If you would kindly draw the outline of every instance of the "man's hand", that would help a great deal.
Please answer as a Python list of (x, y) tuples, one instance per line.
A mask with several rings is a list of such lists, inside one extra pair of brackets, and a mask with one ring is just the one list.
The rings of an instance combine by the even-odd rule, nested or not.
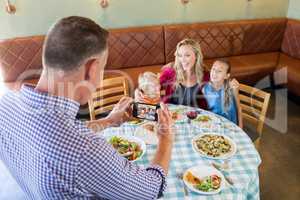
[(174, 125), (173, 119), (172, 119), (170, 111), (169, 111), (167, 106), (163, 103), (161, 103), (160, 106), (161, 108), (157, 111), (158, 113), (158, 135), (159, 139), (168, 140), (172, 142), (174, 139), (173, 125)]
[(118, 126), (124, 122), (129, 120), (132, 114), (132, 111), (130, 106), (133, 101), (134, 100), (130, 97), (122, 97), (119, 102), (115, 105), (113, 109), (110, 113), (106, 118), (111, 124), (111, 126)]
[(161, 108), (157, 111), (158, 113), (158, 134), (159, 142), (157, 148), (152, 164), (155, 164), (161, 166), (166, 174), (168, 173), (168, 170), (171, 157), (173, 144), (175, 136), (175, 132), (173, 130), (173, 122), (170, 111), (169, 111), (167, 106), (162, 103), (160, 104)]

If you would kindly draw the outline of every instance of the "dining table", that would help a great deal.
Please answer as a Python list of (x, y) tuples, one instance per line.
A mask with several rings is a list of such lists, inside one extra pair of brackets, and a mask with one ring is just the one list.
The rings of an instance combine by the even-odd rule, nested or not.
[[(225, 200), (256, 199), (260, 199), (259, 184), (259, 177), (258, 168), (261, 162), (260, 156), (253, 143), (246, 133), (240, 127), (223, 117), (206, 110), (185, 106), (168, 104), (170, 112), (177, 112), (181, 118), (174, 121), (174, 128), (175, 140), (173, 145), (171, 159), (168, 174), (166, 180), (167, 186), (161, 199), (206, 199), (211, 200), (220, 199)], [(218, 193), (213, 195), (199, 194), (188, 189), (185, 185), (182, 179), (183, 172), (192, 167), (199, 166), (215, 166), (221, 166), (220, 172), (234, 184), (231, 185), (226, 181), (225, 187)], [(198, 137), (207, 134), (217, 134), (229, 137), (236, 145), (236, 152), (231, 157), (224, 159), (213, 159), (202, 155), (193, 149), (192, 141), (194, 137)], [(114, 135), (125, 136), (136, 136), (137, 130), (142, 124), (137, 124), (126, 122), (120, 126), (108, 128), (102, 131), (101, 135), (105, 137), (110, 137)], [(145, 154), (138, 160), (134, 163), (142, 167), (147, 167), (151, 162), (154, 157), (157, 147), (155, 144), (147, 145)], [(198, 116), (204, 116), (207, 120), (200, 121), (190, 120), (185, 114), (190, 111), (196, 111)], [(227, 168), (223, 167), (225, 162)]]
[[(171, 105), (167, 105), (171, 111), (181, 113), (182, 118), (174, 122), (174, 131), (175, 137), (168, 174), (166, 180), (167, 186), (161, 199), (207, 199), (211, 200), (218, 199), (226, 200), (253, 199), (259, 199), (259, 179), (258, 168), (261, 162), (260, 157), (251, 140), (243, 130), (233, 123), (222, 117), (211, 112), (186, 106)], [(202, 195), (191, 191), (186, 188), (182, 180), (182, 173), (191, 167), (198, 166), (211, 166), (211, 162), (221, 165), (225, 162), (228, 163), (228, 168), (221, 172), (233, 182), (233, 185), (226, 184), (224, 188), (219, 193), (212, 195)], [(225, 160), (219, 159), (211, 159), (203, 156), (193, 150), (192, 143), (192, 139), (197, 135), (215, 133), (227, 136), (235, 142), (237, 149), (236, 153), (231, 157)], [(0, 199), (24, 199), (25, 195), (3, 164), (0, 161), (0, 180), (3, 184), (0, 188)], [(97, 134), (99, 137), (116, 135), (136, 136), (137, 130), (142, 124), (135, 124), (128, 122), (124, 122), (121, 126), (108, 128)], [(147, 145), (145, 154), (138, 160), (134, 163), (142, 167), (147, 167), (151, 162), (158, 146), (154, 144), (152, 145)], [(198, 116), (208, 116), (211, 120), (204, 122), (195, 122), (187, 118), (185, 113), (192, 110), (197, 111)]]

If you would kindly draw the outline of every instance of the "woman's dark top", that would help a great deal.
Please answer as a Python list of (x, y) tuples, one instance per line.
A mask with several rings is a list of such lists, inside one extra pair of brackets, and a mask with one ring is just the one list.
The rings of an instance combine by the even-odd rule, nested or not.
[(187, 87), (181, 84), (179, 84), (176, 88), (174, 92), (171, 96), (169, 100), (169, 104), (170, 103), (178, 105), (184, 105), (194, 107), (199, 107), (203, 109), (206, 109), (207, 107), (207, 103), (201, 91), (201, 87), (197, 82), (196, 84), (190, 87)]
[(165, 90), (165, 94), (166, 95), (162, 96), (162, 101), (166, 103), (170, 103), (180, 105), (184, 105), (202, 108), (203, 109), (207, 109), (207, 103), (202, 93), (202, 85), (207, 82), (209, 81), (209, 72), (205, 71), (204, 72), (202, 82), (201, 84), (198, 83), (191, 87), (186, 87), (181, 84), (180, 85), (176, 87), (176, 73), (175, 68), (171, 67), (172, 63), (169, 64), (163, 67), (160, 76), (160, 82), (162, 90)]

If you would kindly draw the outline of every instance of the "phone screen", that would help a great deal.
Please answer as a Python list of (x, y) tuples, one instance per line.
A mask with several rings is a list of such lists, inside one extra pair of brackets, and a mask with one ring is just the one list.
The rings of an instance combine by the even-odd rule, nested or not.
[(134, 103), (133, 106), (133, 116), (141, 119), (145, 119), (153, 121), (157, 121), (158, 120), (157, 111), (158, 107), (159, 109), (159, 105), (146, 104), (142, 103)]

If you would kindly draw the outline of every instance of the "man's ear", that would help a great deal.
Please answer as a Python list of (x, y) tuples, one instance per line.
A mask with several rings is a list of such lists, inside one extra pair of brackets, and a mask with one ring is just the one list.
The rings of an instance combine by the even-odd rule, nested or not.
[(94, 78), (95, 74), (96, 76), (96, 70), (98, 65), (97, 61), (98, 63), (98, 60), (94, 58), (95, 59), (91, 59), (86, 62), (85, 67), (85, 80), (89, 81)]

